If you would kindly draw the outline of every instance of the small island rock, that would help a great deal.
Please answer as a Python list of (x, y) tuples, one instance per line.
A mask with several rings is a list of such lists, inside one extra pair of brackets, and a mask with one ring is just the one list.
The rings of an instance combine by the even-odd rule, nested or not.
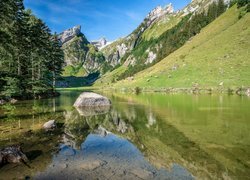
[(98, 94), (90, 92), (83, 92), (77, 99), (75, 103), (74, 102), (74, 107), (82, 107), (105, 106), (111, 106), (111, 101), (107, 98)]

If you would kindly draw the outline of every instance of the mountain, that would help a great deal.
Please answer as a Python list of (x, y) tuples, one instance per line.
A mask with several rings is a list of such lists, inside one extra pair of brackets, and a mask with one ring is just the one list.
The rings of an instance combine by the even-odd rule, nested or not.
[[(99, 70), (103, 74), (107, 71), (115, 69), (119, 65), (123, 64), (127, 66), (131, 65), (134, 66), (139, 63), (141, 63), (138, 56), (131, 52), (136, 48), (143, 46), (142, 41), (157, 38), (165, 32), (179, 23), (182, 17), (188, 14), (200, 9), (201, 4), (200, 0), (196, 0), (191, 2), (184, 10), (175, 12), (171, 3), (163, 7), (159, 6), (150, 11), (138, 28), (125, 38), (121, 38), (113, 42), (114, 43), (109, 42), (104, 38), (94, 41), (89, 42), (81, 31), (81, 26), (76, 26), (62, 32), (59, 36), (65, 56), (65, 69), (64, 76), (82, 76)], [(143, 58), (147, 60), (143, 61), (144, 65), (151, 64), (157, 59), (157, 55), (154, 51), (162, 48), (161, 44), (154, 47), (148, 47)], [(206, 4), (212, 1), (207, 1), (202, 4)]]
[(91, 41), (90, 43), (100, 50), (107, 46), (108, 45), (112, 43), (110, 42), (109, 42), (105, 39), (107, 38), (102, 37), (104, 38), (101, 38), (98, 40)]
[[(194, 0), (183, 9), (184, 10), (178, 11), (174, 11), (174, 8), (171, 3), (163, 7), (159, 6), (154, 9), (150, 12), (148, 14), (143, 21), (136, 30), (134, 30), (131, 34), (124, 38), (119, 39), (107, 46), (101, 50), (105, 57), (107, 62), (113, 67), (121, 65), (125, 65), (126, 67), (131, 66), (143, 65), (147, 66), (163, 58), (164, 57), (157, 57), (160, 50), (164, 48), (162, 43), (158, 41), (157, 43), (149, 42), (155, 39), (157, 39), (167, 31), (180, 23), (183, 18), (189, 14), (194, 14), (202, 11), (206, 9), (214, 1), (208, 0)], [(161, 38), (161, 41), (164, 41), (164, 38)]]
[[(246, 7), (240, 7), (236, 8), (236, 6), (229, 8), (229, 0), (213, 0), (194, 0), (180, 11), (173, 11), (171, 5), (164, 7), (158, 7), (149, 13), (141, 25), (127, 37), (119, 39), (101, 50), (108, 61), (115, 69), (105, 74), (96, 82), (95, 86), (109, 86), (112, 82), (112, 86), (121, 88), (128, 87), (134, 88), (137, 87), (146, 88), (181, 87), (192, 87), (195, 85), (202, 87), (233, 86), (231, 87), (246, 85), (250, 84), (246, 78), (249, 71), (246, 66), (250, 62), (239, 60), (240, 57), (244, 59), (249, 58), (249, 54), (247, 50), (250, 44), (244, 44), (247, 46), (239, 46), (242, 42), (236, 38), (239, 34), (242, 34), (242, 39), (249, 40), (249, 34), (244, 34), (239, 32), (243, 26), (243, 19), (248, 18)], [(197, 52), (193, 50), (198, 46), (193, 39), (200, 39), (199, 44), (205, 44), (210, 43), (212, 50), (207, 53), (205, 47)], [(214, 59), (223, 59), (223, 57), (231, 61), (219, 61), (220, 65), (220, 69), (218, 69), (218, 62)], [(224, 49), (233, 54), (238, 54), (233, 50), (235, 49), (242, 53), (237, 56), (225, 52)], [(239, 23), (235, 25), (235, 29), (229, 29), (233, 22), (235, 23), (239, 21)], [(182, 48), (189, 46), (189, 51), (181, 52)], [(223, 41), (219, 42), (212, 36), (220, 37)], [(189, 66), (185, 63), (185, 59), (189, 57)], [(179, 57), (171, 58), (175, 53), (179, 54)], [(220, 27), (214, 22), (221, 22)], [(226, 29), (230, 32), (224, 35)], [(185, 71), (182, 71), (183, 67), (187, 67)], [(208, 28), (205, 35), (202, 33)], [(245, 23), (250, 23), (245, 19)], [(211, 66), (211, 64), (206, 61), (213, 62)], [(235, 36), (234, 40), (230, 38)], [(237, 18), (244, 16), (242, 19)], [(214, 30), (218, 31), (213, 34)], [(174, 73), (178, 74), (177, 78)], [(221, 18), (219, 14), (223, 14)], [(216, 43), (220, 44), (217, 47)], [(183, 63), (178, 62), (183, 60)], [(235, 30), (239, 27), (238, 31)]]
[(113, 67), (114, 67), (126, 61), (126, 59), (128, 64), (133, 64), (134, 60), (133, 56), (125, 56), (135, 48), (142, 37), (142, 34), (157, 21), (163, 18), (167, 18), (173, 16), (173, 14), (174, 10), (172, 5), (170, 2), (170, 4), (164, 7), (159, 6), (152, 10), (146, 17), (136, 30), (134, 30), (131, 34), (124, 38), (121, 38), (107, 46), (101, 50), (105, 56), (106, 57), (106, 61)]
[(103, 64), (105, 60), (104, 56), (98, 50), (98, 48), (88, 41), (84, 35), (81, 31), (81, 26), (76, 26), (74, 27), (64, 31), (58, 35), (58, 38), (61, 43), (62, 48), (64, 52), (65, 67), (64, 68), (65, 70), (63, 75), (66, 76), (83, 76), (93, 72), (98, 71)]
[[(136, 87), (154, 90), (161, 90), (166, 91), (166, 88), (172, 87), (175, 88), (181, 88), (185, 87), (190, 88), (198, 88), (203, 89), (210, 88), (210, 90), (217, 89), (235, 89), (247, 87), (250, 85), (250, 63), (249, 59), (250, 55), (249, 51), (250, 45), (250, 30), (249, 26), (250, 22), (250, 14), (245, 12), (244, 7), (238, 8), (235, 4), (215, 20), (205, 27), (197, 34), (186, 42), (183, 46), (173, 52), (154, 65), (145, 69), (130, 77), (112, 84), (112, 87), (119, 88), (130, 88), (132, 89)], [(124, 65), (117, 69), (104, 75), (96, 84), (96, 86), (105, 86), (113, 82), (115, 77), (116, 78), (128, 68)], [(185, 9), (181, 12), (181, 13), (185, 12)]]
[[(163, 7), (159, 6), (149, 12), (141, 24), (130, 34), (111, 43), (104, 38), (95, 41), (89, 42), (81, 31), (81, 27), (77, 26), (63, 32), (59, 36), (65, 56), (65, 71), (64, 76), (79, 76), (90, 75), (95, 72), (99, 72), (84, 85), (91, 84), (95, 81), (100, 72), (100, 78), (95, 82), (95, 86), (110, 87), (111, 83), (114, 87), (121, 88), (125, 87), (133, 88), (137, 87), (144, 88), (183, 87), (213, 87), (229, 85), (234, 86), (246, 85), (249, 84), (247, 80), (235, 73), (234, 69), (241, 70), (234, 64), (238, 58), (229, 54), (223, 56), (232, 58), (233, 64), (228, 71), (227, 62), (223, 60), (219, 71), (210, 68), (209, 71), (202, 66), (209, 64), (202, 61), (204, 57), (200, 57), (201, 61), (196, 61), (197, 57), (191, 55), (193, 51), (199, 45), (196, 45), (194, 39), (201, 38), (201, 45), (215, 40), (210, 34), (217, 36), (217, 34), (212, 34), (213, 30), (218, 29), (218, 33), (223, 34), (225, 29), (219, 29), (214, 22), (219, 21), (224, 15), (231, 12), (231, 16), (222, 20), (226, 24), (234, 19), (238, 21), (242, 21), (242, 17), (246, 18), (249, 6), (245, 6), (231, 7), (228, 0), (191, 0), (193, 1), (181, 10), (175, 11), (171, 3)], [(218, 56), (214, 57), (214, 53), (219, 53), (227, 44), (218, 42), (219, 47), (213, 46), (213, 51), (207, 56), (204, 48), (200, 50), (197, 54), (201, 53), (217, 66), (219, 64), (213, 60), (222, 58)], [(179, 54), (179, 58), (172, 60), (172, 55), (181, 51), (187, 45), (191, 46), (190, 53), (184, 52)], [(189, 55), (192, 59), (189, 64), (196, 64), (196, 70), (187, 65), (186, 60)], [(241, 47), (240, 52), (248, 57), (245, 47)], [(201, 74), (207, 72), (206, 76), (202, 76), (204, 80), (202, 83), (198, 77), (202, 75)], [(204, 30), (212, 26), (212, 28), (206, 32), (208, 34), (201, 35)], [(186, 76), (179, 75), (179, 80), (175, 75), (178, 71)], [(180, 71), (185, 66), (190, 72)], [(218, 72), (224, 75), (227, 74), (227, 77), (220, 77)], [(226, 42), (232, 44), (239, 43), (238, 40), (233, 42)], [(242, 73), (246, 73), (246, 69), (244, 69), (242, 64)], [(168, 75), (161, 76), (164, 71)], [(235, 31), (232, 36), (240, 33)], [(232, 45), (228, 51), (234, 49)], [(221, 25), (221, 28), (230, 28)], [(229, 35), (223, 38), (230, 39)], [(247, 35), (243, 37), (247, 40)], [(197, 73), (197, 77), (192, 75)], [(232, 11), (233, 7), (236, 10)], [(223, 66), (227, 67), (224, 70)], [(237, 77), (236, 79), (231, 76)], [(154, 72), (153, 76), (151, 72)], [(77, 79), (72, 81), (78, 81)]]
[[(174, 11), (174, 8), (171, 3), (164, 7), (158, 6), (150, 12), (148, 14), (143, 21), (136, 30), (134, 30), (131, 34), (124, 38), (119, 39), (111, 44), (102, 49), (107, 61), (114, 67), (125, 62), (125, 66), (132, 65), (136, 65), (136, 60), (137, 62), (138, 57), (131, 52), (138, 46), (140, 46), (140, 41), (145, 40), (149, 41), (150, 39), (154, 39), (159, 37), (165, 32), (175, 26), (180, 22), (182, 18), (191, 13), (201, 12), (207, 8), (210, 4), (216, 0), (194, 0), (180, 11)], [(146, 50), (147, 58), (144, 57), (145, 61), (144, 62), (145, 64), (149, 64), (153, 62), (156, 58), (156, 54), (154, 53), (152, 49), (155, 48), (156, 50), (162, 48), (159, 46), (151, 48), (150, 47)], [(225, 0), (226, 3), (229, 0)]]

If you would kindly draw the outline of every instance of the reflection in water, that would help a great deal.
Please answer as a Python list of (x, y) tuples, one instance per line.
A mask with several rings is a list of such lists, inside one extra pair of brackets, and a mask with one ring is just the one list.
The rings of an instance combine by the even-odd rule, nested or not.
[(105, 114), (109, 112), (110, 108), (109, 106), (101, 106), (95, 107), (96, 106), (92, 107), (76, 107), (77, 110), (81, 116), (93, 116), (103, 114)]
[[(249, 120), (250, 114), (249, 110), (250, 104), (249, 99), (233, 96), (203, 96), (148, 94), (135, 95), (119, 94), (107, 94), (113, 104), (111, 109), (76, 109), (72, 107), (75, 100), (81, 92), (68, 91), (70, 92), (62, 92), (62, 96), (56, 99), (23, 102), (14, 106), (14, 114), (0, 116), (0, 132), (0, 143), (1, 147), (18, 142), (24, 143), (24, 151), (29, 153), (31, 160), (32, 169), (26, 171), (25, 167), (8, 165), (0, 169), (0, 177), (10, 174), (14, 177), (36, 176), (41, 179), (56, 176), (70, 179), (70, 177), (96, 177), (104, 179), (117, 179), (123, 177), (129, 179), (135, 178), (150, 179), (164, 179), (168, 177), (179, 179), (192, 178), (191, 174), (198, 179), (246, 179), (250, 173), (250, 138), (249, 134), (250, 126)], [(64, 124), (59, 133), (53, 134), (35, 133), (39, 126), (51, 119), (55, 119), (59, 122)], [(12, 131), (6, 131), (6, 127), (11, 127)], [(32, 152), (40, 152), (36, 155), (32, 156)], [(31, 134), (24, 135), (31, 130)], [(48, 144), (48, 149), (43, 148)], [(54, 152), (59, 148), (58, 153)], [(40, 165), (45, 162), (44, 166)]]
[(53, 178), (62, 179), (74, 179), (78, 178), (87, 179), (126, 179), (164, 179), (168, 178), (183, 179), (193, 179), (191, 175), (184, 169), (175, 164), (169, 172), (163, 169), (158, 170), (148, 163), (138, 149), (128, 141), (118, 137), (113, 134), (110, 134), (104, 137), (94, 134), (90, 134), (82, 144), (79, 150), (63, 144), (60, 147), (59, 153), (53, 156), (52, 164), (48, 167), (46, 171), (37, 175), (36, 179), (49, 179)]

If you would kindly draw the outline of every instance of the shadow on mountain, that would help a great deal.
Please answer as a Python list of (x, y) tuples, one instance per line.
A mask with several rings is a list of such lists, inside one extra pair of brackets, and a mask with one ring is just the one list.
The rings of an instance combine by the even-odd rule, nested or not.
[(77, 87), (90, 86), (92, 86), (97, 79), (99, 78), (100, 74), (100, 72), (93, 72), (95, 73), (90, 73), (90, 74), (84, 77), (69, 76), (65, 77), (61, 77), (57, 83), (56, 82), (56, 87), (59, 88)]

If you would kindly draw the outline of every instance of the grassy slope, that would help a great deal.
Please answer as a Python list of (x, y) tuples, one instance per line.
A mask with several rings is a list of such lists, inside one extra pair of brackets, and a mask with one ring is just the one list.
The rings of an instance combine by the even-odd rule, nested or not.
[[(191, 87), (194, 83), (198, 83), (200, 87), (216, 87), (222, 82), (224, 83), (224, 87), (249, 86), (250, 84), (250, 63), (249, 59), (250, 55), (250, 30), (249, 26), (250, 22), (250, 14), (245, 15), (242, 19), (238, 19), (239, 10), (234, 6), (221, 16), (205, 28), (203, 29), (201, 33), (196, 36), (182, 47), (155, 65), (135, 75), (135, 81), (123, 80), (113, 85), (118, 88), (125, 87), (137, 87), (135, 86), (150, 88), (173, 87)], [(177, 66), (177, 71), (172, 69)]]
[(150, 40), (152, 38), (157, 38), (169, 29), (170, 29), (176, 25), (177, 25), (181, 18), (178, 14), (178, 16), (169, 15), (171, 16), (167, 16), (161, 19), (157, 22), (155, 23), (143, 33), (142, 37), (146, 39), (144, 40)]
[(62, 76), (64, 77), (73, 76), (78, 77), (82, 77), (86, 75), (87, 75), (87, 74), (86, 70), (82, 67), (76, 72), (74, 71), (74, 67), (69, 65), (69, 66), (64, 67), (64, 70)]
[(102, 53), (106, 54), (110, 53), (114, 51), (116, 51), (116, 47), (121, 44), (125, 41), (124, 38), (121, 38), (117, 40), (108, 45), (102, 49), (101, 50)]
[[(171, 16), (169, 17), (167, 16), (155, 23), (145, 31), (141, 36), (147, 40), (149, 40), (152, 38), (157, 38), (166, 31), (170, 29), (176, 25), (181, 19), (182, 18), (178, 15), (179, 16)], [(121, 74), (126, 71), (127, 68), (124, 64), (116, 69), (103, 75), (100, 79), (96, 81), (95, 86), (103, 86), (108, 85)], [(104, 53), (106, 53), (116, 49), (115, 47), (119, 44), (123, 43), (124, 41), (124, 39), (118, 39), (118, 40), (109, 45), (101, 50)], [(166, 18), (170, 18), (169, 19), (167, 22)]]
[(126, 71), (127, 67), (123, 65), (119, 67), (111, 72), (109, 72), (105, 74), (99, 79), (95, 82), (95, 86), (104, 86), (109, 85), (112, 81), (114, 79), (124, 72)]

